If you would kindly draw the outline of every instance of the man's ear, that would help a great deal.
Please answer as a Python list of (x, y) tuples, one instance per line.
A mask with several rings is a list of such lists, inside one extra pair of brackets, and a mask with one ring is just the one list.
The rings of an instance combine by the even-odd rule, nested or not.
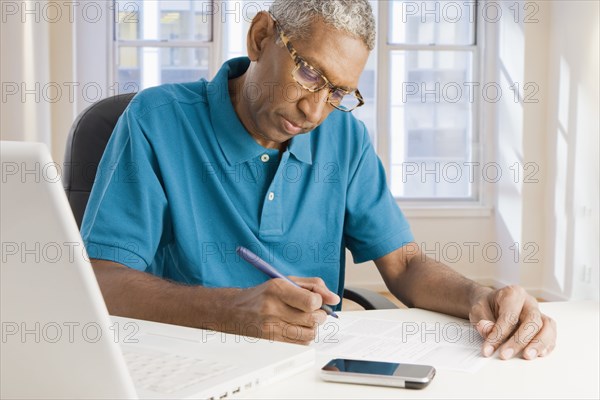
[(247, 37), (247, 46), (248, 56), (251, 61), (258, 61), (262, 53), (267, 42), (265, 41), (272, 37), (274, 30), (274, 22), (267, 12), (263, 11), (255, 16), (251, 24)]

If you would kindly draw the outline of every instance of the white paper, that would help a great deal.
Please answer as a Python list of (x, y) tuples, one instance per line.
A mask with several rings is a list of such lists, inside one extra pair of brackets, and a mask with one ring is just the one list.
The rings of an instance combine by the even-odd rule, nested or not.
[(318, 353), (327, 355), (333, 358), (343, 358), (431, 365), (438, 369), (447, 369), (475, 373), (489, 360), (481, 355), (483, 340), (473, 326), (467, 322), (443, 322), (435, 323), (398, 321), (364, 318), (356, 318), (347, 314), (338, 320), (330, 320), (320, 327), (318, 336), (313, 345)]

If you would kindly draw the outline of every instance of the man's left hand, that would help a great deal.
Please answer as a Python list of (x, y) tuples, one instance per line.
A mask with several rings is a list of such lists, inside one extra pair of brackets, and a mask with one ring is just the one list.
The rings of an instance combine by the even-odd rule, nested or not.
[(537, 301), (520, 286), (508, 286), (501, 289), (495, 290), (482, 294), (474, 301), (469, 314), (469, 318), (484, 339), (484, 343), (482, 351), (484, 356), (489, 357), (498, 349), (501, 359), (509, 359), (521, 353), (523, 358), (530, 360), (548, 355), (555, 347), (557, 331), (555, 320), (541, 313)]

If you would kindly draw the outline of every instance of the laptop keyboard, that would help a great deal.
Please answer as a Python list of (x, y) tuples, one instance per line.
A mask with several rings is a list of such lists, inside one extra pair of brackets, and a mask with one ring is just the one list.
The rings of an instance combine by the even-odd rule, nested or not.
[(137, 352), (128, 349), (123, 351), (125, 360), (136, 387), (160, 393), (173, 393), (227, 372), (235, 366), (217, 362), (154, 351)]

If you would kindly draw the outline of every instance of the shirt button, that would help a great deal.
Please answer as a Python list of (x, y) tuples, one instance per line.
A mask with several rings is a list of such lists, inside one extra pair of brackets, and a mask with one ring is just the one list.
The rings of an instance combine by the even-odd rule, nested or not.
[(273, 201), (275, 197), (275, 194), (272, 192), (270, 192), (268, 196), (268, 200), (271, 201)]
[(263, 154), (261, 157), (261, 161), (265, 163), (269, 161), (270, 159), (269, 155), (267, 154)]

